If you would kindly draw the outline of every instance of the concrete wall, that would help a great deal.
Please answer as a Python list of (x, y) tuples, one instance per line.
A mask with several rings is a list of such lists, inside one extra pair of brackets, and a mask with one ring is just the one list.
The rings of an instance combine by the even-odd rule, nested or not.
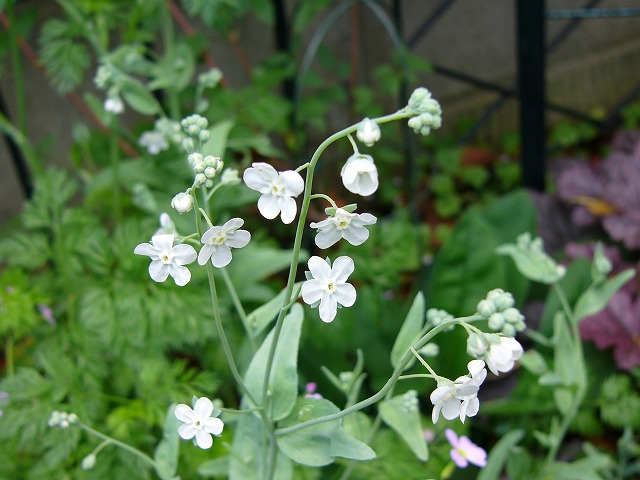
[[(598, 108), (609, 109), (640, 82), (640, 17), (585, 20), (547, 60), (547, 84), (549, 100), (585, 112)], [(475, 76), (486, 81), (509, 87), (515, 80), (515, 17), (514, 2), (507, 0), (457, 0), (416, 46), (413, 52), (439, 65)], [(43, 73), (24, 60), (29, 136), (37, 144), (45, 142), (44, 154), (51, 163), (66, 164), (73, 125), (84, 118), (66, 99), (56, 94), (49, 86)], [(476, 118), (495, 100), (496, 94), (430, 72), (417, 82), (428, 87), (441, 102), (444, 110), (444, 128), (451, 128), (461, 116)], [(389, 60), (394, 48), (380, 23), (367, 7), (360, 5), (356, 11), (360, 27), (359, 60), (359, 81), (366, 81), (372, 68)], [(233, 33), (251, 64), (255, 64), (273, 52), (272, 32), (256, 18), (249, 17), (240, 21)], [(5, 146), (0, 142), (0, 222), (21, 210), (23, 198)], [(225, 40), (212, 34), (210, 52), (223, 70), (232, 87), (242, 87), (250, 80), (238, 61), (237, 51)], [(517, 102), (509, 101), (479, 134), (479, 140), (496, 141), (504, 131), (514, 131), (517, 127)], [(402, 0), (404, 37), (409, 37), (440, 2), (435, 0)], [(328, 45), (338, 54), (347, 54), (353, 17), (352, 11), (337, 21), (327, 38)], [(5, 61), (0, 69), (0, 89), (11, 111), (15, 113), (14, 90), (9, 62)], [(22, 0), (17, 7), (38, 6), (38, 23), (59, 14), (54, 1)], [(547, 0), (547, 8), (580, 8), (587, 2), (566, 0)], [(638, 6), (637, 0), (604, 0), (598, 7)], [(548, 20), (546, 38), (551, 39), (568, 21)], [(302, 44), (308, 42), (316, 26), (323, 20), (321, 16), (303, 35)], [(26, 42), (37, 49), (37, 36), (35, 32)], [(89, 77), (85, 89), (93, 88)], [(294, 1), (288, 1), (288, 6), (293, 9)], [(552, 114), (550, 122), (558, 118)], [(391, 2), (381, 2), (387, 7)]]

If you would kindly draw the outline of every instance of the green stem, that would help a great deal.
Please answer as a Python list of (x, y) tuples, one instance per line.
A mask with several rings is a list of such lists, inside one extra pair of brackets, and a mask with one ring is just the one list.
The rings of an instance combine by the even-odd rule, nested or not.
[(125, 450), (141, 459), (147, 463), (153, 468), (157, 469), (157, 465), (155, 461), (150, 457), (137, 449), (127, 444), (106, 435), (78, 421), (77, 425), (88, 433), (97, 437), (109, 443), (119, 447)]
[[(174, 29), (169, 4), (169, 0), (164, 2), (164, 7), (162, 10), (162, 31), (165, 53), (167, 55), (172, 55), (175, 48), (175, 40)], [(169, 110), (171, 117), (175, 120), (181, 118), (177, 94), (176, 89), (170, 86), (167, 90), (167, 97), (169, 105)]]
[(249, 339), (252, 350), (255, 354), (256, 348), (255, 340), (251, 330), (246, 313), (242, 305), (232, 281), (225, 267), (220, 269), (224, 281), (231, 296), (235, 308), (239, 316)]
[[(391, 376), (380, 390), (375, 394), (370, 397), (355, 404), (339, 412), (308, 420), (289, 427), (276, 429), (275, 434), (277, 436), (285, 435), (313, 425), (340, 419), (351, 413), (361, 410), (383, 399), (394, 387), (398, 379), (410, 361), (414, 358), (412, 352), (408, 350), (393, 372)], [(415, 349), (419, 349), (438, 333), (453, 324), (459, 323), (457, 319), (451, 319), (435, 327), (429, 332), (417, 341), (413, 347)]]
[(14, 340), (13, 336), (10, 332), (6, 338), (5, 345), (5, 354), (7, 377), (13, 377), (15, 372), (14, 367)]
[(120, 158), (118, 146), (117, 128), (112, 128), (110, 139), (110, 161), (113, 180), (112, 189), (112, 210), (114, 225), (120, 225), (122, 213), (121, 198), (120, 171)]
[(322, 194), (312, 194), (310, 198), (311, 200), (316, 199), (324, 199), (331, 204), (332, 207), (338, 209), (337, 205), (334, 200), (329, 197), (328, 195)]
[(18, 129), (22, 134), (26, 136), (26, 128), (27, 124), (26, 117), (26, 98), (24, 84), (23, 71), (19, 48), (15, 21), (14, 0), (8, 0), (5, 4), (5, 8), (8, 20), (9, 20), (8, 39), (10, 53), (14, 80), (14, 85), (16, 98), (17, 112), (17, 123)]
[(0, 113), (0, 131), (9, 136), (20, 148), (25, 157), (26, 160), (31, 171), (39, 175), (44, 173), (44, 169), (39, 158), (36, 154), (27, 137), (17, 128), (13, 125), (7, 117)]

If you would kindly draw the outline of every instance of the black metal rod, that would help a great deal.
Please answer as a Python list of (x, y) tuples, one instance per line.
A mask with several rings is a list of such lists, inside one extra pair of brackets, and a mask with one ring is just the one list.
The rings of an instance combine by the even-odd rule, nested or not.
[(520, 99), (521, 162), (522, 170), (523, 186), (540, 191), (544, 191), (545, 185), (545, 112), (544, 108), (545, 92), (545, 49), (544, 45), (545, 15), (545, 0), (518, 0), (516, 9), (517, 31), (518, 80)]
[(437, 6), (436, 6), (410, 36), (407, 42), (408, 49), (414, 48), (419, 42), (433, 27), (438, 20), (453, 4), (457, 0), (444, 0)]

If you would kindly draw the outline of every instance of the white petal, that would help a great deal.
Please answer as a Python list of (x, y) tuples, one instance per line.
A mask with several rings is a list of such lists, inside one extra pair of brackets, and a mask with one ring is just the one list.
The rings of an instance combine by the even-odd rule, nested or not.
[(355, 303), (356, 297), (356, 290), (354, 286), (348, 283), (344, 283), (346, 284), (339, 285), (333, 295), (336, 299), (339, 304), (345, 307), (350, 307)]
[(332, 217), (328, 217), (320, 222), (314, 222), (310, 223), (310, 227), (313, 228), (322, 229), (325, 227), (332, 225)]
[(342, 236), (351, 244), (355, 246), (359, 246), (367, 240), (369, 236), (369, 231), (364, 227), (351, 224), (351, 226), (343, 231)]
[(173, 247), (174, 235), (172, 234), (165, 234), (163, 235), (156, 235), (152, 237), (152, 241), (153, 245), (159, 249), (160, 251), (169, 250)]
[(180, 244), (172, 248), (173, 258), (173, 262), (178, 265), (182, 265), (189, 264), (196, 260), (197, 254), (195, 250), (191, 245), (185, 244)]
[(186, 440), (188, 440), (194, 437), (196, 433), (197, 430), (191, 425), (193, 424), (183, 424), (178, 427), (178, 432), (180, 437)]
[(229, 220), (222, 226), (222, 229), (226, 232), (233, 232), (239, 228), (244, 224), (244, 220), (240, 218), (233, 218)]
[(334, 228), (330, 228), (332, 229), (320, 230), (315, 237), (315, 242), (318, 247), (322, 249), (328, 248), (332, 246), (340, 240), (344, 236), (341, 232)]
[(202, 430), (198, 430), (195, 435), (196, 437), (196, 445), (202, 449), (208, 449), (212, 446), (213, 442), (212, 436), (208, 433)]
[(459, 416), (461, 411), (461, 402), (455, 398), (445, 402), (442, 407), (442, 414), (447, 420), (451, 420)]
[(353, 260), (347, 256), (340, 256), (334, 261), (332, 269), (332, 273), (338, 283), (344, 283), (347, 279), (349, 275), (353, 272), (355, 268)]
[(281, 219), (284, 224), (289, 224), (293, 222), (296, 216), (297, 210), (297, 205), (295, 201), (292, 197), (280, 197)]
[(211, 257), (215, 250), (215, 246), (209, 244), (205, 244), (201, 249), (198, 255), (198, 263), (201, 265), (205, 265), (206, 263)]
[(218, 418), (208, 418), (203, 421), (203, 429), (207, 432), (214, 435), (219, 435), (223, 432), (224, 423)]
[(225, 243), (230, 247), (235, 248), (241, 248), (247, 245), (251, 239), (251, 235), (248, 231), (244, 230), (237, 230), (233, 233), (229, 234)]
[(174, 411), (176, 418), (182, 422), (187, 423), (191, 423), (193, 420), (193, 412), (192, 408), (185, 404), (178, 404)]
[(304, 302), (311, 305), (321, 300), (324, 295), (324, 283), (318, 280), (313, 279), (304, 282), (302, 286), (301, 291), (302, 297)]
[(174, 278), (176, 285), (180, 286), (184, 286), (190, 281), (191, 277), (191, 273), (188, 268), (182, 266), (176, 265), (171, 265), (169, 270), (169, 274)]
[(154, 281), (159, 282), (164, 282), (169, 275), (169, 265), (165, 265), (159, 260), (153, 260), (149, 266), (149, 272), (150, 276)]
[(319, 306), (319, 314), (322, 321), (326, 323), (329, 323), (333, 321), (337, 313), (337, 303), (336, 299), (334, 295), (325, 295), (322, 299)]
[(358, 192), (352, 192), (357, 193), (363, 196), (367, 196), (373, 194), (377, 190), (378, 186), (378, 179), (377, 172), (374, 174), (361, 174), (358, 179)]
[(376, 223), (377, 222), (377, 218), (373, 215), (368, 213), (362, 213), (364, 214), (359, 214), (356, 219), (355, 219), (351, 222), (360, 225), (360, 224), (365, 225), (371, 225)]
[(308, 261), (308, 268), (312, 275), (315, 279), (323, 281), (329, 279), (332, 273), (331, 268), (325, 260), (318, 256), (312, 256)]
[(304, 189), (304, 181), (301, 175), (294, 171), (290, 170), (279, 173), (282, 180), (285, 188), (285, 194), (291, 196), (295, 197), (299, 195)]
[(142, 243), (137, 245), (134, 250), (134, 254), (143, 255), (154, 257), (158, 258), (160, 251), (159, 249), (149, 243)]
[(214, 408), (212, 401), (206, 397), (199, 397), (194, 406), (194, 413), (196, 417), (200, 419), (209, 418), (213, 412)]
[(201, 242), (204, 244), (209, 244), (212, 238), (220, 231), (221, 227), (217, 226), (213, 226), (203, 233), (205, 234), (202, 235)]
[(269, 219), (273, 219), (277, 217), (280, 212), (280, 206), (278, 201), (278, 197), (276, 197), (270, 194), (263, 194), (258, 201), (258, 208), (260, 212), (265, 218)]
[[(277, 176), (277, 172), (271, 167), (273, 170), (273, 178), (271, 178), (268, 169), (249, 168), (244, 171), (243, 175), (243, 179), (246, 185), (250, 188), (264, 194), (270, 191), (270, 182)], [(255, 166), (260, 164), (254, 163)], [(266, 163), (261, 165), (267, 165)]]
[(221, 268), (227, 266), (231, 262), (232, 258), (231, 249), (225, 244), (223, 244), (213, 248), (215, 248), (211, 257), (212, 264), (217, 268)]

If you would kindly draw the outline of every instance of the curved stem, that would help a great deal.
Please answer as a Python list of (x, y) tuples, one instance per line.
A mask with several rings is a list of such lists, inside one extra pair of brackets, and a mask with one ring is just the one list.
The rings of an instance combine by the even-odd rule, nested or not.
[(311, 200), (316, 199), (323, 199), (330, 203), (332, 207), (338, 209), (337, 205), (333, 199), (331, 199), (328, 195), (322, 194), (312, 194), (310, 198)]
[(150, 457), (144, 453), (129, 445), (125, 443), (108, 436), (86, 425), (81, 422), (78, 422), (77, 425), (88, 433), (102, 439), (104, 441), (119, 447), (140, 458), (154, 468), (158, 468), (156, 462)]

